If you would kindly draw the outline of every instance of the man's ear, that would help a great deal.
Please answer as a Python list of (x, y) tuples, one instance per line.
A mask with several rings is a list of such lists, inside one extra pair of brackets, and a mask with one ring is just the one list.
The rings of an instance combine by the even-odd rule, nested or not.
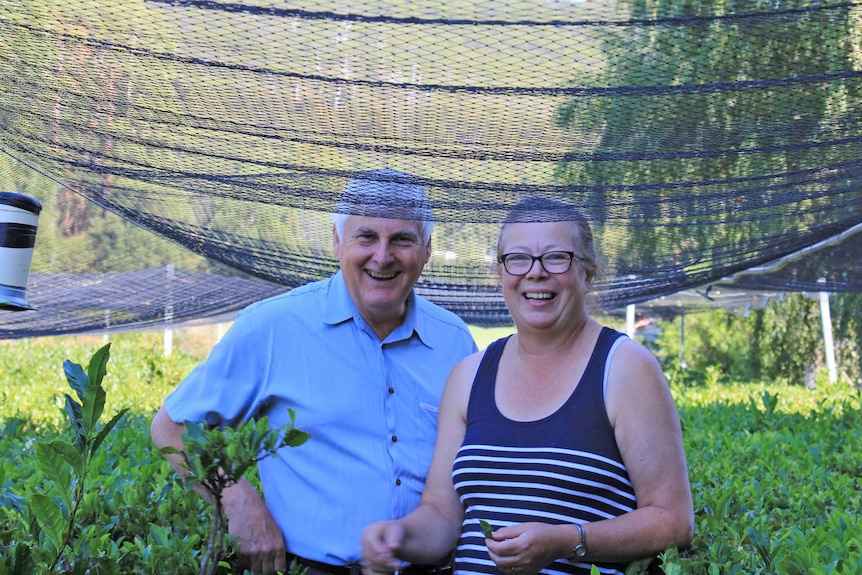
[(333, 238), (333, 252), (336, 258), (340, 257), (339, 256), (340, 248), (341, 244), (341, 240), (338, 235), (337, 229), (334, 224), (332, 228)]

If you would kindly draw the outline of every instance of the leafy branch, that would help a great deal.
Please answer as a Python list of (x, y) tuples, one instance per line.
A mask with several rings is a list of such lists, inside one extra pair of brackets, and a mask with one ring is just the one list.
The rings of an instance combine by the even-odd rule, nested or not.
[(49, 570), (54, 570), (68, 547), (75, 551), (73, 543), (76, 525), (76, 517), (86, 492), (85, 481), (89, 473), (92, 460), (99, 447), (127, 410), (122, 408), (106, 425), (100, 427), (99, 422), (105, 406), (106, 394), (101, 384), (107, 372), (110, 342), (93, 354), (86, 373), (81, 366), (68, 360), (63, 361), (64, 371), (69, 385), (76, 393), (78, 400), (65, 393), (65, 412), (68, 417), (74, 441), (70, 442), (60, 439), (37, 443), (35, 447), (37, 462), (40, 469), (51, 482), (50, 494), (36, 493), (31, 496), (31, 507), (54, 553)]
[(200, 575), (213, 575), (226, 548), (227, 526), (223, 511), (222, 495), (226, 489), (240, 481), (248, 470), (262, 460), (275, 454), (282, 448), (300, 446), (310, 438), (309, 434), (294, 427), (295, 411), (289, 408), (290, 421), (280, 428), (270, 428), (266, 417), (247, 421), (235, 427), (211, 428), (202, 423), (186, 422), (182, 437), (183, 451), (170, 446), (161, 449), (164, 454), (178, 454), (181, 458), (181, 465), (187, 473), (185, 480), (189, 488), (201, 487), (210, 495), (213, 506), (213, 518), (205, 554), (199, 571)]

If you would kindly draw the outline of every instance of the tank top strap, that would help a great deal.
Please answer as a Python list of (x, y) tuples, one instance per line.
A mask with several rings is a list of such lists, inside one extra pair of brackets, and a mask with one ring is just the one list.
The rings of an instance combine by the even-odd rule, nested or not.
[(596, 391), (600, 393), (603, 404), (604, 402), (610, 369), (610, 363), (620, 343), (627, 339), (627, 335), (604, 325), (600, 333), (589, 361), (585, 376), (593, 378), (595, 381), (593, 385), (597, 388)]

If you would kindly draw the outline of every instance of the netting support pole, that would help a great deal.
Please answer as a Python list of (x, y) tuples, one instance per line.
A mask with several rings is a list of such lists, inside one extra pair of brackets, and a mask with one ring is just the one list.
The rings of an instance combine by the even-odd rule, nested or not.
[[(837, 373), (834, 349), (831, 315), (828, 292), (822, 291), (819, 294), (822, 329), (825, 348), (826, 363), (827, 365), (829, 382), (833, 383), (837, 381)], [(826, 278), (820, 278), (817, 283), (825, 283)]]
[(629, 337), (633, 339), (635, 334), (635, 304), (629, 304), (626, 308), (626, 333)]
[[(172, 352), (173, 332), (172, 326), (173, 318), (173, 305), (169, 302), (165, 307), (165, 313), (164, 315), (166, 326), (163, 333), (163, 353), (165, 358), (170, 357)], [(168, 290), (168, 296), (170, 299), (173, 289), (174, 265), (169, 263), (166, 267)]]

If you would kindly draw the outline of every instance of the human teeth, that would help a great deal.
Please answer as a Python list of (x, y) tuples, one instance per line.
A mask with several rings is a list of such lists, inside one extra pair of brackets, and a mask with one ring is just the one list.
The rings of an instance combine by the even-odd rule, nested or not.
[(547, 293), (526, 293), (525, 296), (528, 299), (551, 299), (553, 296), (553, 294)]
[(391, 279), (393, 278), (398, 274), (394, 273), (384, 274), (368, 270), (367, 272), (372, 278), (384, 280), (385, 279)]

